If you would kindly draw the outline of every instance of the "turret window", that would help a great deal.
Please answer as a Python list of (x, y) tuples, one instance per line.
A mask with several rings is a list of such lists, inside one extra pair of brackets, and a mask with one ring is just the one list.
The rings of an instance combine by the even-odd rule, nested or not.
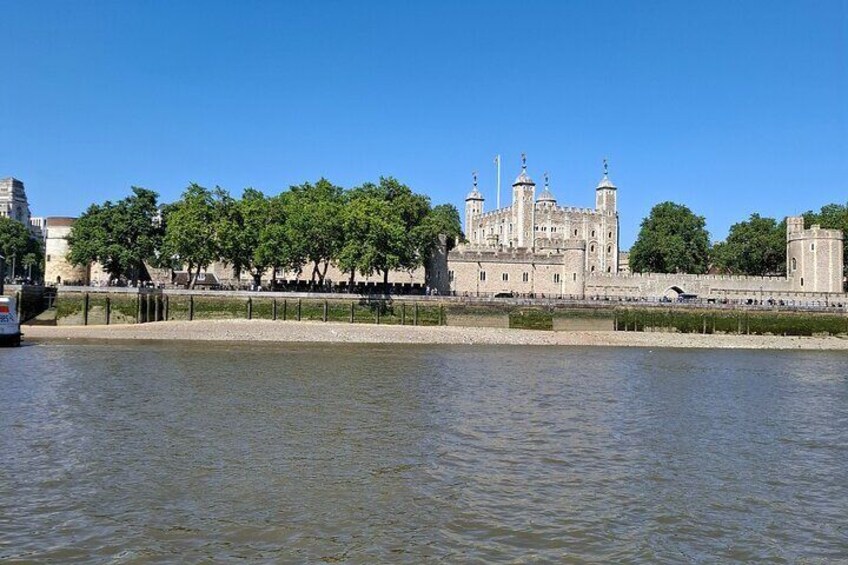
[(576, 228), (574, 231), (574, 236), (577, 236), (578, 235), (578, 231)]
[(612, 247), (610, 244), (607, 249), (607, 253), (610, 254), (612, 253)]
[(522, 276), (522, 281), (526, 283), (529, 281), (529, 274), (530, 273), (524, 272)]
[(560, 283), (560, 275), (559, 273), (555, 273), (553, 276), (553, 282), (556, 283)]
[(592, 230), (591, 235), (591, 237), (595, 237), (595, 232), (596, 231)]
[(502, 281), (507, 282), (509, 281), (509, 274), (507, 273), (502, 273)]
[(612, 233), (611, 230), (608, 234), (608, 239), (612, 239)]
[(791, 270), (793, 271), (797, 270), (797, 263), (796, 258), (793, 257), (791, 261)]
[(813, 243), (811, 243), (810, 248), (810, 252), (815, 251), (815, 244)]
[(486, 273), (485, 271), (481, 271), (480, 274), (480, 280), (481, 282), (485, 282), (486, 280)]
[(594, 253), (595, 251), (595, 246), (593, 243), (590, 247), (590, 252)]

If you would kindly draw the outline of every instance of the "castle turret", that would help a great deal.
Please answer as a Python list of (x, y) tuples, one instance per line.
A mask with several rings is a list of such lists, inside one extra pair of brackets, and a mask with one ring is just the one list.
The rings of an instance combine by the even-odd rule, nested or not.
[(617, 188), (608, 177), (608, 165), (605, 158), (603, 163), (604, 169), (603, 177), (596, 188), (596, 210), (602, 212), (606, 215), (616, 215), (616, 208), (617, 204), (616, 200), (617, 192)]
[(482, 214), (484, 199), (477, 186), (477, 175), (475, 171), (473, 174), (473, 187), (471, 192), (469, 192), (466, 198), (465, 213), (465, 235), (467, 240), (473, 243), (481, 243), (482, 239), (482, 234), (478, 234), (477, 222)]
[(839, 293), (843, 291), (843, 280), (844, 258), (843, 254), (844, 234), (839, 230), (823, 229), (817, 224), (805, 230), (803, 217), (788, 217), (787, 222), (787, 276), (792, 282), (793, 290), (803, 292)]
[(512, 239), (516, 248), (532, 247), (534, 242), (535, 183), (526, 173), (526, 156), (522, 153), (522, 171), (515, 180), (513, 184), (512, 211), (512, 219), (515, 230)]
[(585, 294), (586, 258), (586, 241), (578, 239), (568, 239), (563, 241), (562, 251), (564, 256), (563, 262), (562, 283), (561, 293), (578, 299), (583, 299)]

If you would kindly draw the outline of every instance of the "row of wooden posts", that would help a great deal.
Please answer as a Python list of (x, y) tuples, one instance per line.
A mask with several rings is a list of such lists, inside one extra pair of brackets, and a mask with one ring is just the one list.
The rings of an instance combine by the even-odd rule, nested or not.
[[(168, 321), (170, 316), (170, 301), (168, 295), (149, 293), (151, 294), (138, 294), (136, 322), (141, 323), (163, 321)], [(282, 305), (277, 298), (272, 298), (272, 321), (289, 319), (288, 299), (282, 299)], [(90, 294), (85, 292), (83, 302), (83, 325), (89, 325)], [(112, 316), (111, 299), (107, 296), (105, 300), (105, 325), (110, 325)], [(194, 295), (189, 295), (188, 321), (193, 321), (195, 317)], [(246, 316), (249, 320), (253, 319), (253, 297), (248, 297), (246, 303)], [(412, 322), (416, 327), (419, 323), (419, 304), (414, 302), (412, 310)], [(349, 323), (355, 323), (357, 302), (350, 301)], [(297, 299), (294, 320), (301, 321), (302, 317), (302, 299)], [(401, 325), (406, 325), (407, 319), (407, 303), (401, 303)], [(322, 321), (327, 322), (329, 314), (329, 301), (324, 299)], [(439, 305), (438, 325), (445, 325), (444, 305)], [(380, 325), (381, 319), (380, 305), (375, 310), (375, 322)]]

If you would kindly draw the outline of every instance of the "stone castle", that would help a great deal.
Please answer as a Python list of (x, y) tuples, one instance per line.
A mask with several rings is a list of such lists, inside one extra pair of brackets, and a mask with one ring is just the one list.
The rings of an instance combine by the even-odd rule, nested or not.
[(618, 187), (610, 180), (605, 162), (603, 177), (595, 188), (595, 209), (587, 209), (559, 206), (546, 181), (543, 191), (536, 197), (536, 183), (527, 175), (526, 160), (522, 156), (522, 170), (512, 184), (512, 205), (489, 212), (484, 211), (484, 199), (475, 181), (465, 200), (465, 231), (468, 242), (448, 252), (428, 270), (428, 283), (442, 293), (481, 296), (511, 295), (521, 296), (610, 299), (674, 299), (683, 295), (694, 295), (705, 299), (803, 301), (848, 298), (843, 292), (843, 235), (840, 231), (823, 229), (816, 225), (805, 230), (803, 217), (790, 217), (787, 221), (787, 272), (785, 277), (749, 277), (745, 276), (629, 273), (627, 255), (619, 251), (619, 218), (616, 199)]
[[(843, 233), (837, 230), (823, 229), (815, 225), (805, 230), (803, 217), (787, 218), (787, 274), (780, 277), (629, 273), (627, 253), (619, 249), (619, 218), (616, 186), (610, 179), (605, 162), (602, 178), (595, 188), (595, 209), (559, 206), (545, 175), (545, 187), (537, 197), (535, 183), (528, 174), (524, 156), (521, 171), (512, 185), (512, 205), (487, 212), (475, 179), (466, 199), (464, 225), (467, 241), (448, 252), (442, 248), (423, 269), (390, 273), (389, 283), (426, 286), (441, 294), (476, 296), (512, 295), (529, 297), (620, 300), (677, 298), (683, 294), (718, 300), (779, 300), (804, 302), (848, 299), (843, 289)], [(66, 217), (31, 218), (22, 182), (14, 178), (0, 180), (0, 213), (29, 225), (35, 236), (42, 237), (45, 247), (45, 283), (50, 284), (107, 284), (108, 277), (99, 265), (75, 266), (67, 262), (68, 238), (75, 219)], [(217, 263), (207, 270), (224, 284), (241, 285), (250, 280), (246, 274), (236, 280), (227, 265)], [(331, 265), (326, 277), (333, 282), (346, 281), (347, 275)], [(283, 279), (300, 279), (306, 273), (277, 273)], [(360, 281), (380, 283), (381, 277), (356, 277)], [(169, 276), (159, 273), (157, 282), (170, 283)]]

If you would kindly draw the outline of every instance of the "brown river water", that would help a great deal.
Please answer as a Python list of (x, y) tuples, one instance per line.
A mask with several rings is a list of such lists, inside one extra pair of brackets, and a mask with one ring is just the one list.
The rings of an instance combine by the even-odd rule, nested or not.
[(111, 563), (211, 562), (480, 563), (620, 562), (643, 563), (786, 561), (835, 562), (848, 560), (848, 357), (845, 353), (665, 350), (598, 348), (149, 343), (96, 345), (53, 342), (0, 351), (0, 561)]

